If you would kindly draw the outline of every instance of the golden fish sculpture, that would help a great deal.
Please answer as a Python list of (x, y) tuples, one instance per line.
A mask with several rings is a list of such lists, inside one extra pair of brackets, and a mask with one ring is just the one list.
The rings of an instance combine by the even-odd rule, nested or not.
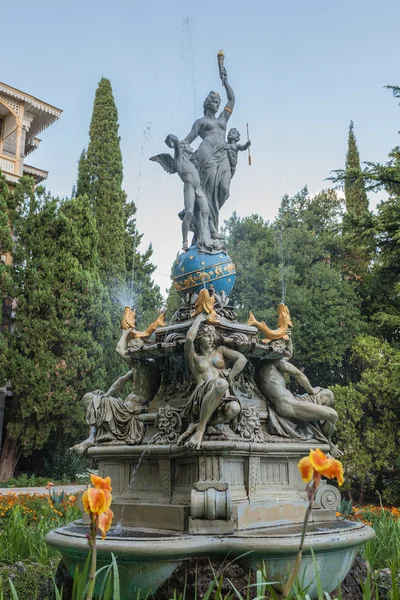
[(131, 329), (135, 329), (136, 323), (136, 313), (135, 309), (131, 309), (128, 305), (126, 308), (125, 306), (123, 317), (121, 321), (121, 328), (124, 330)]
[(270, 329), (265, 322), (258, 322), (255, 318), (252, 312), (250, 312), (250, 317), (246, 324), (255, 326), (258, 330), (267, 337), (261, 341), (267, 343), (273, 340), (284, 339), (288, 341), (289, 337), (287, 333), (288, 328), (293, 326), (288, 307), (281, 302), (278, 307), (278, 328), (274, 330)]
[(157, 319), (152, 323), (149, 326), (144, 332), (136, 331), (136, 311), (129, 307), (125, 307), (123, 317), (121, 321), (121, 328), (125, 330), (129, 329), (134, 331), (131, 331), (128, 337), (131, 339), (143, 338), (147, 338), (151, 336), (154, 331), (159, 327), (165, 326), (165, 316), (162, 312)]
[(210, 323), (214, 322), (218, 322), (218, 318), (217, 314), (214, 309), (215, 298), (213, 294), (210, 294), (209, 290), (203, 287), (200, 291), (197, 299), (195, 303), (194, 310), (191, 315), (193, 318), (203, 312), (209, 314), (211, 318), (208, 322)]

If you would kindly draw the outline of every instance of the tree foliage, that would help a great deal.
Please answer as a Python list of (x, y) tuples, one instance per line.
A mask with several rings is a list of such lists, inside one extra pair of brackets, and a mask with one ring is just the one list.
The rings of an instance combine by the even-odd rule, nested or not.
[[(367, 281), (362, 292), (364, 298), (363, 311), (370, 322), (370, 327), (373, 334), (398, 345), (400, 341), (400, 300), (399, 296), (400, 218), (400, 147), (396, 146), (389, 154), (389, 160), (384, 164), (367, 161), (361, 173), (367, 188), (375, 191), (385, 190), (389, 197), (378, 205), (376, 214), (367, 216), (364, 221), (354, 223), (348, 228), (353, 238), (353, 249), (356, 245), (356, 254), (364, 261), (363, 276)], [(347, 186), (355, 183), (356, 173), (350, 170), (343, 171), (337, 170), (332, 178), (339, 186)], [(400, 97), (398, 86), (387, 86), (396, 98)], [(357, 177), (361, 177), (359, 171)]]
[(123, 178), (123, 167), (119, 133), (118, 113), (109, 79), (102, 78), (96, 91), (90, 127), (88, 148), (81, 153), (78, 164), (78, 176), (76, 190), (77, 195), (88, 194), (96, 217), (97, 224), (100, 271), (103, 279), (109, 287), (112, 298), (117, 302), (122, 297), (132, 296), (139, 313), (146, 311), (150, 320), (154, 315), (155, 309), (160, 308), (162, 301), (159, 289), (151, 280), (155, 267), (151, 262), (153, 250), (151, 245), (141, 254), (139, 247), (143, 236), (138, 232), (135, 218), (137, 207), (133, 201), (128, 202), (122, 186)]
[(7, 346), (5, 336), (9, 326), (7, 319), (7, 302), (9, 302), (12, 281), (11, 274), (11, 267), (6, 261), (8, 254), (12, 252), (12, 245), (11, 226), (9, 214), (12, 195), (9, 192), (5, 177), (0, 170), (0, 386), (3, 386), (7, 377)]
[(332, 257), (340, 243), (336, 234), (341, 210), (341, 201), (332, 190), (326, 190), (313, 197), (309, 196), (306, 188), (293, 197), (284, 196), (277, 219), (272, 223), (265, 222), (260, 216), (241, 218), (234, 214), (226, 224), (229, 242), (229, 253), (237, 267), (237, 281), (232, 297), (238, 306), (241, 319), (247, 320), (250, 309), (256, 315), (258, 320), (265, 320), (273, 329), (277, 320), (277, 305), (283, 300), (289, 306), (294, 325), (295, 360), (304, 367), (311, 380), (321, 385), (346, 381), (347, 374), (345, 359), (354, 337), (360, 330), (359, 296), (351, 283), (342, 277), (341, 272)]
[(356, 140), (353, 121), (350, 122), (348, 141), (348, 149), (346, 157), (346, 165), (345, 167), (346, 173), (351, 173), (352, 177), (345, 180), (345, 185), (344, 187), (346, 203), (346, 209), (348, 214), (354, 217), (360, 217), (369, 211), (369, 203), (362, 174), (359, 153)]
[(355, 339), (352, 350), (351, 360), (357, 378), (348, 386), (334, 386), (335, 406), (339, 414), (338, 433), (339, 442), (344, 454), (343, 459), (348, 476), (347, 487), (354, 486), (355, 481), (359, 483), (362, 491), (373, 491), (377, 488), (384, 489), (388, 500), (399, 500), (393, 497), (390, 482), (396, 467), (395, 459), (398, 449), (398, 432), (400, 425), (400, 405), (399, 380), (400, 350), (386, 342), (368, 335), (361, 335)]
[(101, 78), (95, 96), (89, 132), (89, 142), (87, 150), (83, 150), (79, 158), (76, 194), (87, 194), (96, 219), (98, 238), (98, 252), (101, 278), (107, 287), (110, 300), (110, 315), (112, 336), (109, 345), (104, 350), (106, 364), (107, 380), (110, 385), (125, 369), (115, 351), (115, 347), (120, 334), (120, 324), (123, 308), (127, 305), (134, 305), (138, 315), (138, 323), (149, 324), (162, 304), (162, 297), (159, 289), (152, 280), (152, 275), (156, 267), (151, 263), (152, 249), (151, 245), (142, 253), (138, 250), (142, 237), (137, 230), (135, 217), (136, 209), (134, 202), (128, 202), (122, 186), (123, 178), (123, 167), (119, 133), (118, 113), (109, 79)]
[(98, 234), (98, 248), (101, 274), (104, 281), (111, 285), (124, 282), (126, 277), (125, 244), (124, 236), (125, 230), (124, 207), (126, 196), (122, 188), (123, 173), (122, 156), (120, 146), (118, 115), (109, 79), (101, 78), (95, 96), (89, 132), (89, 142), (86, 154), (82, 153), (80, 157), (77, 189), (77, 193), (88, 193), (96, 218)]
[(7, 434), (22, 446), (24, 454), (28, 454), (52, 441), (62, 441), (63, 445), (84, 431), (84, 415), (80, 400), (85, 391), (105, 385), (105, 373), (102, 347), (111, 331), (107, 308), (107, 296), (99, 276), (98, 266), (96, 222), (88, 198), (84, 196), (61, 202), (38, 190), (33, 194), (31, 185), (21, 194), (17, 187), (17, 202), (14, 225), (18, 241), (13, 252), (12, 296), (17, 302), (16, 320), (13, 333), (7, 336), (7, 375), (11, 379), (13, 393), (16, 400), (15, 409), (7, 424)]
[(376, 335), (389, 342), (400, 346), (400, 196), (393, 196), (377, 205), (377, 213), (374, 217), (376, 248), (373, 265), (370, 271), (368, 283), (368, 299), (365, 310), (371, 322), (371, 331)]

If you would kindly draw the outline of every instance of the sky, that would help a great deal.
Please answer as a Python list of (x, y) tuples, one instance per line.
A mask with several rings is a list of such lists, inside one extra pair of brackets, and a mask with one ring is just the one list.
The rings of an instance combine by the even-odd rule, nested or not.
[[(183, 208), (182, 184), (176, 175), (167, 175), (158, 164), (149, 161), (150, 156), (168, 150), (163, 141), (169, 132), (185, 138), (195, 119), (201, 117), (203, 100), (211, 89), (225, 95), (219, 78), (216, 55), (223, 48), (229, 81), (236, 95), (236, 106), (229, 125), (238, 128), (245, 142), (248, 121), (251, 141), (252, 165), (248, 166), (246, 154), (241, 154), (228, 199), (219, 217), (226, 220), (234, 210), (241, 216), (257, 213), (267, 220), (275, 219), (283, 194), (293, 195), (307, 184), (311, 195), (327, 187), (330, 171), (344, 167), (349, 123), (353, 119), (361, 160), (385, 161), (391, 148), (398, 144), (399, 107), (385, 84), (400, 85), (398, 65), (400, 4), (397, 0), (359, 0), (314, 1), (228, 0), (221, 2), (183, 0), (139, 2), (135, 0), (72, 0), (56, 3), (52, 0), (19, 1), (17, 13), (9, 2), (2, 10), (1, 60), (0, 80), (64, 110), (60, 120), (41, 134), (42, 144), (27, 160), (28, 164), (50, 171), (46, 186), (55, 196), (68, 197), (76, 180), (77, 162), (82, 149), (86, 146), (95, 90), (102, 75), (110, 79), (119, 113), (121, 144), (124, 163), (124, 187), (129, 199), (137, 203), (137, 227), (143, 235), (141, 250), (153, 243), (153, 261), (157, 266), (154, 277), (163, 292), (169, 287), (169, 271), (181, 244), (180, 222), (176, 214)], [(382, 198), (374, 193), (370, 198), (372, 208)]]

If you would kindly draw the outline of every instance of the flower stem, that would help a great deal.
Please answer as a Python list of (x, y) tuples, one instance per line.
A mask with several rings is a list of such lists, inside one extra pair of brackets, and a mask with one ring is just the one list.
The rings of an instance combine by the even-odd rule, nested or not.
[(305, 515), (303, 525), (302, 534), (300, 542), (299, 549), (292, 569), (288, 580), (286, 584), (283, 589), (282, 598), (288, 598), (295, 581), (299, 572), (301, 564), (303, 547), (304, 545), (305, 536), (307, 532), (308, 525), (312, 510), (312, 506), (315, 498), (316, 491), (318, 487), (319, 481), (313, 479), (309, 486), (307, 491), (308, 495), (309, 501)]
[(96, 542), (97, 524), (97, 517), (91, 513), (91, 520), (89, 540), (89, 544), (91, 551), (91, 563), (89, 577), (88, 594), (87, 592), (86, 600), (92, 600), (93, 598), (95, 579), (96, 570), (97, 552)]

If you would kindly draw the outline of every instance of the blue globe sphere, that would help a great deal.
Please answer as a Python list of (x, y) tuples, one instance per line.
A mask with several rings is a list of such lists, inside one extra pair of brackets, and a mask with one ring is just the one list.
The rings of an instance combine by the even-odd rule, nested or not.
[(198, 251), (197, 246), (192, 246), (186, 251), (180, 254), (174, 263), (172, 280), (178, 293), (183, 297), (188, 293), (199, 292), (203, 287), (208, 288), (212, 284), (215, 290), (220, 293), (224, 291), (227, 296), (229, 296), (234, 286), (236, 278), (236, 268), (231, 258), (223, 250), (213, 255)]

